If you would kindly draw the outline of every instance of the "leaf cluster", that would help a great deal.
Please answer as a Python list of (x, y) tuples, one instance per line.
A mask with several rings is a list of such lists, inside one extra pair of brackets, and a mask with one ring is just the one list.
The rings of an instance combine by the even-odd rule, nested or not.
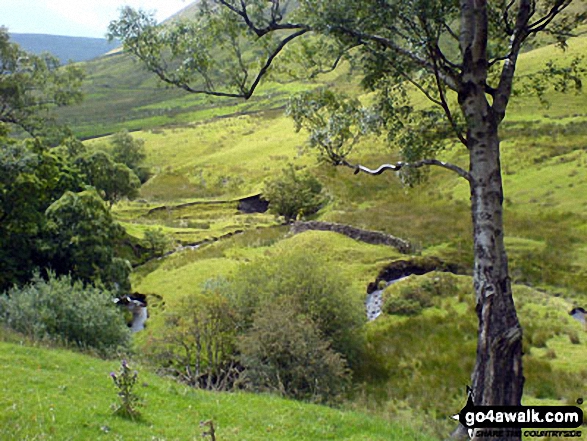
[(273, 177), (266, 181), (262, 192), (263, 198), (269, 201), (269, 210), (276, 215), (284, 217), (286, 222), (314, 214), (327, 203), (327, 199), (323, 192), (323, 188), (319, 181), (312, 175), (307, 172), (297, 172), (293, 165), (283, 170), (281, 174)]
[(51, 115), (50, 110), (56, 107), (80, 102), (82, 98), (81, 85), (84, 75), (82, 69), (76, 65), (69, 65), (61, 67), (58, 60), (49, 54), (35, 55), (25, 52), (17, 45), (10, 42), (8, 33), (5, 28), (0, 28), (0, 122), (16, 126), (33, 136), (46, 136), (58, 141), (67, 130), (57, 124), (55, 118)]
[(20, 288), (15, 287), (9, 290), (6, 295), (0, 296), (0, 320), (5, 326), (38, 340), (47, 339), (62, 343), (73, 345), (79, 348), (96, 350), (103, 355), (111, 355), (121, 349), (127, 349), (130, 341), (130, 332), (119, 309), (112, 301), (113, 297), (112, 292), (76, 281), (70, 276), (56, 276), (51, 272), (46, 281), (37, 273), (29, 283)]

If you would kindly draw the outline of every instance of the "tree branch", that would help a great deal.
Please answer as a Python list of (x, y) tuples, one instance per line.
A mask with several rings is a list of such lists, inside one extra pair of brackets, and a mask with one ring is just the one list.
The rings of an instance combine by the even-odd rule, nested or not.
[(518, 57), (523, 41), (528, 37), (527, 26), (530, 19), (532, 11), (531, 0), (521, 0), (519, 7), (515, 25), (510, 41), (509, 49), (509, 53), (504, 62), (499, 83), (493, 95), (493, 102), (492, 107), (499, 122), (505, 117), (505, 111), (511, 95), (514, 75)]
[(572, 0), (558, 0), (552, 7), (547, 14), (536, 21), (528, 25), (528, 34), (536, 33), (543, 30), (551, 23), (553, 19), (571, 4)]
[(278, 30), (297, 30), (304, 29), (308, 31), (309, 29), (306, 25), (302, 24), (288, 23), (280, 23), (281, 15), (276, 13), (276, 9), (278, 6), (273, 1), (272, 12), (272, 16), (271, 20), (267, 26), (263, 28), (257, 27), (250, 18), (247, 11), (246, 2), (241, 0), (241, 9), (239, 9), (225, 0), (214, 0), (218, 3), (224, 6), (234, 13), (240, 16), (244, 21), (248, 28), (252, 30), (258, 37), (262, 37), (270, 32)]
[(240, 93), (225, 92), (221, 92), (208, 89), (193, 89), (188, 83), (169, 77), (165, 69), (151, 64), (151, 69), (160, 79), (166, 83), (183, 89), (188, 92), (195, 94), (204, 94), (212, 96), (249, 99), (253, 94), (262, 79), (266, 74), (274, 60), (285, 47), (290, 42), (296, 38), (308, 32), (308, 30), (303, 29), (290, 35), (282, 40), (269, 56), (263, 66), (259, 71), (251, 86), (247, 89), (244, 84), (239, 87), (241, 91)]
[(373, 170), (359, 164), (352, 164), (343, 159), (339, 164), (354, 169), (355, 174), (362, 172), (372, 175), (379, 175), (387, 171), (399, 171), (403, 168), (407, 167), (416, 168), (420, 168), (424, 166), (437, 166), (451, 171), (470, 182), (472, 178), (468, 172), (455, 164), (449, 163), (435, 159), (425, 159), (410, 163), (398, 162), (395, 164), (383, 164), (378, 168)]

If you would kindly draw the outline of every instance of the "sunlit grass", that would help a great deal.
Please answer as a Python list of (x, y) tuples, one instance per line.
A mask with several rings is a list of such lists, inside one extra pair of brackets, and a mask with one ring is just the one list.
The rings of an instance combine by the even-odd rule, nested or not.
[(202, 439), (203, 430), (199, 422), (210, 420), (214, 422), (218, 439), (227, 440), (329, 440), (424, 440), (429, 438), (410, 429), (359, 413), (342, 411), (268, 396), (238, 393), (224, 394), (197, 391), (157, 377), (144, 368), (131, 363), (131, 368), (139, 370), (139, 379), (135, 391), (142, 398), (141, 417), (137, 422), (112, 415), (111, 405), (117, 401), (116, 390), (108, 373), (117, 370), (121, 361), (104, 361), (62, 350), (29, 347), (0, 342), (0, 364), (6, 374), (0, 380), (0, 405), (4, 411), (0, 414), (0, 438), (8, 440), (42, 439), (47, 440), (133, 439), (186, 440)]

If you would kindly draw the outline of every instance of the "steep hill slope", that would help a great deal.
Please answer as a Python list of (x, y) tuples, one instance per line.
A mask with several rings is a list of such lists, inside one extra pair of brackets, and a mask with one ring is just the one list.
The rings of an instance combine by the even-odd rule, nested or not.
[(63, 350), (36, 348), (0, 342), (0, 367), (4, 374), (0, 380), (0, 405), (3, 411), (0, 417), (0, 439), (7, 440), (41, 439), (48, 440), (144, 440), (148, 439), (171, 440), (200, 440), (205, 429), (200, 426), (200, 421), (213, 420), (218, 439), (225, 440), (366, 440), (423, 440), (431, 439), (413, 430), (359, 413), (341, 411), (272, 397), (238, 393), (230, 394), (206, 393), (181, 386), (172, 381), (162, 379), (137, 366), (131, 366), (139, 369), (139, 382), (135, 391), (143, 398), (142, 419), (133, 422), (113, 415), (110, 405), (117, 402), (116, 391), (108, 372), (119, 370), (119, 362), (100, 360)]

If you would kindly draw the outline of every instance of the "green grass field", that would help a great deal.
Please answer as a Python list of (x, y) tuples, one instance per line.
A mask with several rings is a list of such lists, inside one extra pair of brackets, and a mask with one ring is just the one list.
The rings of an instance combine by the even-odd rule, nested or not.
[(5, 440), (176, 440), (181, 441), (201, 439), (205, 429), (200, 427), (200, 422), (213, 420), (219, 440), (372, 440), (425, 440), (432, 439), (408, 427), (358, 412), (344, 411), (267, 396), (240, 393), (224, 394), (198, 391), (158, 377), (140, 366), (130, 365), (139, 371), (139, 381), (135, 391), (142, 398), (141, 419), (132, 421), (113, 415), (111, 405), (117, 401), (116, 390), (108, 373), (119, 369), (119, 362), (105, 361), (59, 349), (48, 349), (0, 342), (0, 364), (3, 375), (0, 381), (0, 439)]

